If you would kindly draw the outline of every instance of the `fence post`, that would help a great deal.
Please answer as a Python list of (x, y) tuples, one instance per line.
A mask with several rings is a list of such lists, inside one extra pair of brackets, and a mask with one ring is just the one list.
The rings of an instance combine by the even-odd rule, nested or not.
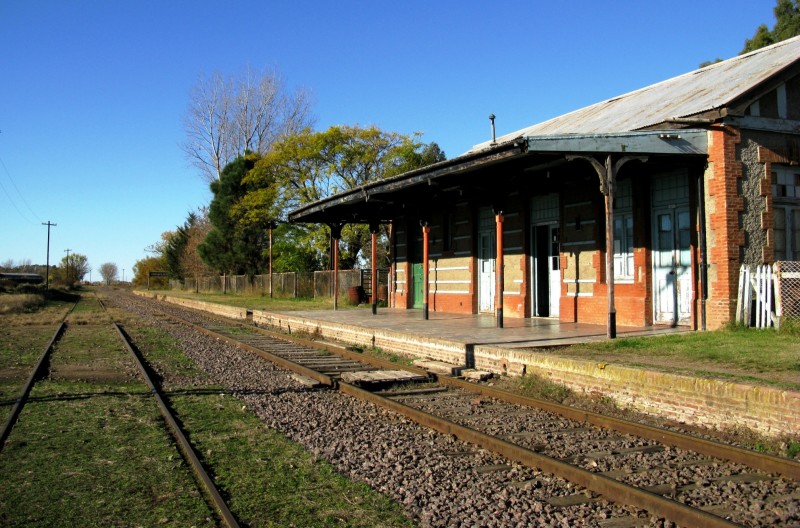
[(745, 269), (744, 299), (744, 317), (743, 322), (748, 328), (751, 324), (751, 308), (752, 291), (751, 272), (748, 266)]
[(762, 288), (763, 266), (760, 265), (756, 267), (755, 286), (756, 304), (756, 320), (755, 324), (756, 328), (762, 328), (763, 300)]
[(737, 301), (735, 320), (738, 324), (739, 323), (743, 322), (743, 310), (744, 306), (743, 297), (744, 293), (743, 289), (744, 279), (744, 265), (740, 265), (739, 275)]
[(768, 328), (771, 322), (770, 318), (771, 308), (770, 299), (771, 267), (768, 265), (764, 265), (762, 276), (763, 283), (762, 286), (762, 307), (763, 311), (762, 318), (762, 328)]
[(781, 262), (775, 262), (775, 273), (773, 277), (774, 282), (776, 314), (775, 323), (776, 328), (780, 328), (783, 314), (782, 293), (782, 280), (781, 282), (782, 269)]

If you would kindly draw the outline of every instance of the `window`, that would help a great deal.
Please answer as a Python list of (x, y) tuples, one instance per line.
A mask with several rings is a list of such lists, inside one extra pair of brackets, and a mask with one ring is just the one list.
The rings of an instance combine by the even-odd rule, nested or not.
[(774, 261), (795, 261), (800, 260), (800, 207), (780, 206), (776, 205), (774, 215)]
[(772, 191), (774, 207), (773, 231), (774, 235), (774, 257), (775, 261), (784, 260), (800, 260), (800, 172), (795, 168), (784, 166), (773, 166), (773, 182)]
[(617, 190), (614, 202), (614, 271), (615, 279), (625, 279), (632, 280), (634, 276), (633, 239), (632, 189), (630, 179), (617, 182)]

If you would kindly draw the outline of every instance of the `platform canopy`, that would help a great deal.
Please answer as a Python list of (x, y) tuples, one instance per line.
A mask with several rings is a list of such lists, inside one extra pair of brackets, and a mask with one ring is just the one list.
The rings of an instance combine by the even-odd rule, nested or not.
[(400, 216), (416, 215), (423, 218), (439, 210), (444, 203), (475, 198), (482, 200), (494, 201), (521, 187), (535, 186), (537, 178), (549, 178), (549, 172), (569, 163), (569, 158), (577, 155), (605, 157), (610, 154), (647, 156), (652, 160), (676, 161), (694, 159), (705, 159), (707, 152), (707, 134), (706, 130), (684, 129), (606, 134), (565, 134), (549, 136), (523, 136), (448, 160), (390, 178), (366, 184), (354, 189), (334, 195), (292, 211), (289, 215), (290, 222), (340, 224), (365, 223), (387, 223)]

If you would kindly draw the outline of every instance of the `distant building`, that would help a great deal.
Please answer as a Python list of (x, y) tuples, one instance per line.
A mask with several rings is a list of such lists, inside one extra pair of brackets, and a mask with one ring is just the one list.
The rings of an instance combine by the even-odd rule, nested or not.
[[(495, 313), (501, 325), (503, 317), (550, 317), (566, 322), (607, 323), (613, 316), (619, 324), (640, 326), (659, 324), (716, 328), (731, 320), (735, 309), (740, 265), (800, 259), (800, 36), (622, 95), (478, 145), (459, 157), (335, 195), (291, 212), (292, 222), (392, 224), (390, 306), (460, 313)], [(612, 291), (616, 313), (611, 317), (608, 292)]]
[(17, 284), (39, 284), (44, 282), (44, 277), (38, 274), (28, 273), (16, 273), (0, 272), (0, 282), (6, 281)]

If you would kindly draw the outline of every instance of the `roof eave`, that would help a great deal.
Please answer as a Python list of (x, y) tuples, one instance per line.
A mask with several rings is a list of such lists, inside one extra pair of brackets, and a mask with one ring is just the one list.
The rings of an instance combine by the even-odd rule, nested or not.
[(524, 138), (527, 143), (529, 152), (612, 153), (645, 154), (705, 155), (708, 151), (708, 136), (706, 130), (698, 129), (683, 129), (679, 130), (658, 130), (638, 132), (626, 132), (602, 134), (573, 134), (546, 136), (528, 136)]

